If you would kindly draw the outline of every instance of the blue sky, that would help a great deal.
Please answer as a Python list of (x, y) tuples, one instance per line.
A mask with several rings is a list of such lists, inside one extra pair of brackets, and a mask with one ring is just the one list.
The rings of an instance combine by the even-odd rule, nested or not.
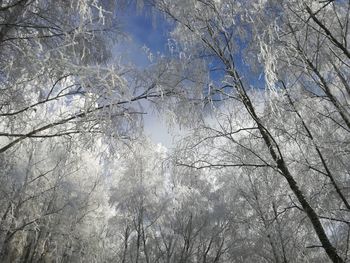
[[(171, 29), (171, 24), (167, 21), (159, 14), (152, 14), (149, 7), (145, 7), (141, 12), (137, 10), (135, 3), (127, 7), (120, 16), (122, 31), (126, 33), (132, 40), (121, 44), (117, 48), (116, 53), (129, 60), (138, 67), (142, 68), (147, 66), (150, 62), (142, 48), (145, 47), (149, 48), (152, 53), (155, 54), (159, 52), (163, 54), (167, 53), (169, 33)], [(160, 143), (169, 149), (174, 145), (172, 135), (179, 134), (180, 132), (178, 127), (173, 127), (172, 131), (169, 130), (164, 119), (159, 116), (152, 108), (147, 107), (147, 103), (143, 104), (147, 113), (144, 117), (144, 123), (145, 133), (151, 138), (154, 143)]]
[(130, 4), (126, 10), (123, 10), (121, 17), (122, 26), (122, 30), (128, 34), (132, 38), (135, 43), (141, 46), (145, 45), (153, 52), (159, 51), (163, 53), (166, 51), (167, 47), (168, 38), (168, 34), (171, 29), (171, 24), (167, 21), (164, 18), (161, 14), (153, 12), (150, 7), (145, 6), (142, 11), (138, 11), (135, 4)]
[[(144, 6), (143, 10), (138, 10), (134, 1), (121, 13), (122, 30), (128, 34), (132, 39), (134, 47), (128, 47), (134, 49), (135, 47), (139, 49), (144, 46), (150, 49), (151, 52), (155, 53), (159, 52), (165, 54), (169, 53), (168, 46), (169, 34), (173, 27), (172, 23), (166, 20), (163, 15), (153, 10), (148, 6)], [(249, 76), (249, 84), (253, 85), (257, 88), (262, 88), (265, 84), (262, 77), (257, 74), (252, 73), (248, 66), (246, 66), (243, 60), (243, 54), (240, 52), (234, 55), (236, 63), (243, 76)], [(148, 62), (143, 59), (147, 60), (146, 56), (141, 52), (134, 51), (137, 58), (135, 62), (141, 66), (146, 66)], [(214, 80), (220, 80), (223, 76), (223, 72), (215, 71), (210, 74), (210, 77)], [(212, 60), (208, 66), (213, 67), (217, 66), (216, 60)], [(238, 44), (243, 48), (247, 45), (242, 42)]]
[[(169, 54), (168, 45), (169, 34), (173, 26), (170, 22), (165, 20), (162, 14), (152, 12), (149, 6), (145, 6), (140, 12), (133, 1), (127, 8), (123, 10), (119, 17), (121, 22), (122, 31), (126, 33), (132, 40), (118, 46), (116, 53), (121, 56), (130, 61), (137, 66), (142, 68), (147, 66), (150, 62), (147, 58), (146, 54), (141, 47), (147, 47), (154, 54), (160, 53), (163, 54)], [(145, 125), (145, 131), (155, 143), (161, 143), (167, 147), (173, 146), (172, 137), (164, 120), (159, 117), (155, 112), (150, 109), (146, 109), (147, 113), (144, 117)], [(249, 76), (249, 80), (245, 80), (250, 84), (260, 89), (264, 86), (264, 78), (252, 73), (242, 60), (243, 55), (238, 52), (235, 56), (236, 64), (244, 76)], [(211, 73), (210, 76), (215, 83), (217, 79), (220, 83), (224, 71)], [(217, 66), (214, 59), (207, 67), (213, 67)], [(178, 127), (174, 127), (173, 135), (179, 133)], [(241, 45), (243, 49), (244, 44)]]

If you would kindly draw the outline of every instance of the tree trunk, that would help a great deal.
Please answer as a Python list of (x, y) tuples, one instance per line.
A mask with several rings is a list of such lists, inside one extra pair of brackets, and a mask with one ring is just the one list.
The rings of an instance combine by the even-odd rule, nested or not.
[(272, 158), (275, 162), (280, 172), (288, 182), (290, 188), (296, 196), (304, 211), (307, 215), (325, 251), (330, 259), (335, 263), (342, 263), (344, 262), (341, 257), (337, 254), (336, 250), (333, 246), (329, 240), (321, 223), (318, 216), (315, 211), (311, 206), (306, 199), (304, 195), (299, 188), (294, 178), (290, 172), (283, 158), (277, 143), (267, 129), (263, 126), (262, 122), (255, 112), (255, 109), (250, 99), (245, 90), (241, 79), (235, 69), (231, 69), (227, 72), (236, 80), (237, 84), (236, 88), (242, 99), (244, 105), (248, 112), (255, 122), (264, 141), (269, 151)]

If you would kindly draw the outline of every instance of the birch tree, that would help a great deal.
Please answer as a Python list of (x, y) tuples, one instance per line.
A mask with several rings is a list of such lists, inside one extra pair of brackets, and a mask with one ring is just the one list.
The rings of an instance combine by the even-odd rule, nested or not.
[[(330, 148), (332, 137), (324, 137), (331, 129), (337, 138), (341, 137), (345, 145), (336, 144), (337, 149), (346, 149), (348, 139), (347, 128), (346, 70), (348, 61), (346, 46), (348, 13), (347, 2), (289, 1), (185, 1), (155, 1), (155, 6), (176, 23), (172, 36), (178, 41), (181, 51), (191, 57), (201, 58), (204, 53), (210, 70), (220, 71), (208, 85), (208, 97), (221, 96), (222, 100), (232, 99), (239, 109), (238, 113), (249, 119), (238, 125), (228, 121), (227, 125), (220, 125), (208, 139), (219, 137), (225, 138), (243, 149), (248, 155), (217, 155), (212, 152), (206, 155), (199, 151), (199, 161), (181, 163), (195, 168), (214, 167), (247, 167), (256, 168), (267, 167), (274, 173), (284, 178), (295, 199), (296, 206), (305, 213), (320, 244), (311, 247), (322, 247), (332, 262), (344, 262), (348, 250), (339, 248), (328, 230), (339, 224), (331, 221), (325, 222), (321, 214), (324, 210), (314, 201), (312, 193), (313, 186), (309, 180), (311, 176), (317, 180), (329, 180), (331, 188), (319, 190), (323, 198), (328, 198), (330, 193), (334, 191), (337, 195), (332, 195), (339, 217), (347, 217), (348, 199), (343, 193), (347, 183), (348, 169), (343, 166), (341, 173), (337, 175), (336, 168), (331, 168), (330, 163), (334, 162), (329, 153), (334, 151)], [(300, 125), (293, 133), (287, 123), (286, 116), (298, 119), (294, 124)], [(256, 143), (237, 140), (242, 132), (255, 139)], [(260, 84), (252, 79), (255, 75), (253, 70), (265, 77), (265, 81)], [(312, 126), (320, 120), (322, 131)], [(310, 116), (310, 111), (300, 112), (310, 107), (314, 113)], [(300, 156), (296, 162), (292, 155), (296, 153)], [(206, 141), (204, 136), (195, 147)], [(331, 121), (340, 127), (335, 129)], [(254, 159), (245, 159), (250, 155)], [(262, 93), (261, 86), (266, 90)], [(289, 114), (292, 108), (293, 115)]]

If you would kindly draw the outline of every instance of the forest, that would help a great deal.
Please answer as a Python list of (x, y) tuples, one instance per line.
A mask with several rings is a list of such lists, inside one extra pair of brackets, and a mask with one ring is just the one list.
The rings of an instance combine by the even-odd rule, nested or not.
[[(0, 0), (0, 263), (44, 262), (53, 263), (97, 262), (144, 263), (295, 263), (350, 262), (350, 0)], [(131, 21), (141, 16), (155, 22), (151, 30), (167, 41), (165, 49), (138, 42), (131, 35), (146, 29)], [(152, 139), (147, 131), (150, 125), (148, 115), (165, 124), (154, 136), (171, 131), (174, 138), (171, 145), (165, 145)], [(148, 58), (142, 65), (127, 57), (126, 53)]]

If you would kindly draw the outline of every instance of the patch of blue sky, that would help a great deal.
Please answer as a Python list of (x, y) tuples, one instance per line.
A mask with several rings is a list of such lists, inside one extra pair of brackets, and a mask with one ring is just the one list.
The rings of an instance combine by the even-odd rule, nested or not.
[[(245, 27), (246, 33), (246, 37), (242, 38), (238, 36), (234, 36), (235, 33), (233, 28), (231, 33), (233, 36), (231, 40), (233, 45), (237, 47), (232, 54), (225, 54), (227, 55), (231, 55), (235, 64), (235, 67), (238, 72), (245, 87), (248, 90), (254, 89), (255, 90), (264, 90), (266, 86), (265, 76), (262, 67), (258, 67), (257, 69), (253, 70), (249, 62), (243, 58), (248, 57), (246, 53), (249, 48), (249, 41), (251, 41), (251, 33), (249, 27)], [(234, 87), (225, 82), (227, 73), (226, 65), (216, 56), (207, 57), (209, 72), (209, 77), (211, 84), (222, 91), (212, 95), (211, 98), (217, 106), (221, 104), (228, 97), (222, 94), (230, 94), (234, 93)], [(210, 88), (211, 87), (207, 87), (204, 91), (204, 95), (208, 95)], [(252, 53), (251, 56), (255, 56)], [(226, 30), (230, 30), (229, 28)]]
[(233, 60), (234, 58), (236, 68), (242, 78), (242, 80), (245, 84), (247, 89), (265, 89), (266, 84), (263, 69), (260, 67), (256, 73), (249, 64), (252, 62), (245, 61), (244, 57), (248, 58), (250, 56), (256, 56), (256, 54), (245, 54), (249, 48), (249, 42), (252, 41), (252, 34), (250, 29), (247, 25), (245, 28), (246, 38), (236, 37), (235, 36), (234, 40), (238, 48), (235, 54), (233, 54)]
[[(166, 56), (172, 56), (170, 44), (171, 40), (170, 34), (174, 25), (165, 19), (163, 15), (154, 11), (148, 6), (144, 6), (142, 10), (139, 10), (134, 2), (128, 6), (119, 16), (121, 23), (122, 30), (131, 38), (131, 41), (127, 41), (117, 47), (116, 54), (124, 56), (124, 59), (141, 68), (145, 68), (152, 63), (148, 57), (149, 53), (158, 54), (163, 54)], [(167, 147), (172, 146), (172, 137), (169, 133), (169, 129), (161, 117), (145, 103), (144, 108), (148, 114), (144, 116), (145, 131), (154, 142), (161, 143)], [(243, 53), (248, 44), (237, 38), (235, 40), (238, 46), (238, 50), (233, 56), (238, 70), (244, 78), (243, 80), (248, 88), (260, 89), (264, 89), (265, 83), (264, 77), (262, 73), (253, 72), (244, 59)], [(223, 80), (226, 73), (225, 68), (219, 59), (212, 56), (207, 58), (209, 73), (209, 81), (218, 88), (223, 87)], [(217, 94), (210, 99), (217, 100), (216, 104), (220, 105), (221, 96)], [(209, 87), (205, 86), (203, 89), (203, 96), (208, 95)], [(224, 92), (228, 93), (232, 92), (232, 87), (224, 89)], [(179, 128), (175, 128), (175, 134), (179, 133)]]
[(149, 55), (152, 53), (155, 56), (166, 53), (168, 50), (169, 31), (170, 33), (172, 26), (169, 21), (165, 20), (164, 16), (150, 7), (145, 5), (142, 10), (139, 10), (134, 1), (118, 14), (122, 30), (132, 41), (125, 41), (117, 47), (115, 53), (123, 55), (134, 64), (139, 67), (145, 67), (151, 63)]
[[(132, 37), (135, 42), (147, 47), (153, 52), (164, 52), (167, 47), (168, 37), (168, 33), (171, 29), (169, 23), (159, 14), (153, 11), (145, 9), (143, 12), (137, 12), (135, 5), (128, 10), (126, 12), (126, 16), (124, 22), (125, 31), (129, 33)], [(127, 14), (130, 12), (130, 15)]]
[[(130, 41), (126, 40), (116, 46), (114, 52), (115, 55), (122, 58), (125, 62), (130, 63), (141, 69), (146, 67), (152, 63), (149, 56), (151, 52), (155, 56), (169, 53), (168, 41), (172, 26), (161, 14), (157, 13), (148, 6), (144, 6), (142, 10), (138, 10), (134, 0), (132, 3), (119, 14), (119, 19), (122, 31), (126, 33)], [(154, 143), (159, 143), (168, 148), (172, 147), (174, 142), (173, 135), (181, 133), (178, 127), (173, 127), (172, 133), (166, 122), (146, 100), (139, 103), (143, 109), (147, 114), (143, 115), (145, 134), (149, 136)]]
[[(210, 91), (211, 93), (210, 98), (215, 105), (218, 106), (228, 98), (224, 94), (230, 95), (230, 94), (234, 93), (234, 88), (233, 84), (229, 86), (225, 79), (226, 74), (227, 76), (227, 71), (225, 67), (220, 59), (216, 57), (208, 58), (209, 79), (211, 84), (214, 87), (221, 90), (221, 92), (215, 92), (209, 87), (205, 87), (203, 91), (204, 96), (208, 96)], [(253, 89), (256, 90), (264, 90), (266, 85), (264, 74), (262, 70), (257, 72), (253, 70), (245, 60), (244, 62), (244, 45), (242, 44), (239, 50), (234, 54), (232, 54), (235, 66), (247, 90)]]

